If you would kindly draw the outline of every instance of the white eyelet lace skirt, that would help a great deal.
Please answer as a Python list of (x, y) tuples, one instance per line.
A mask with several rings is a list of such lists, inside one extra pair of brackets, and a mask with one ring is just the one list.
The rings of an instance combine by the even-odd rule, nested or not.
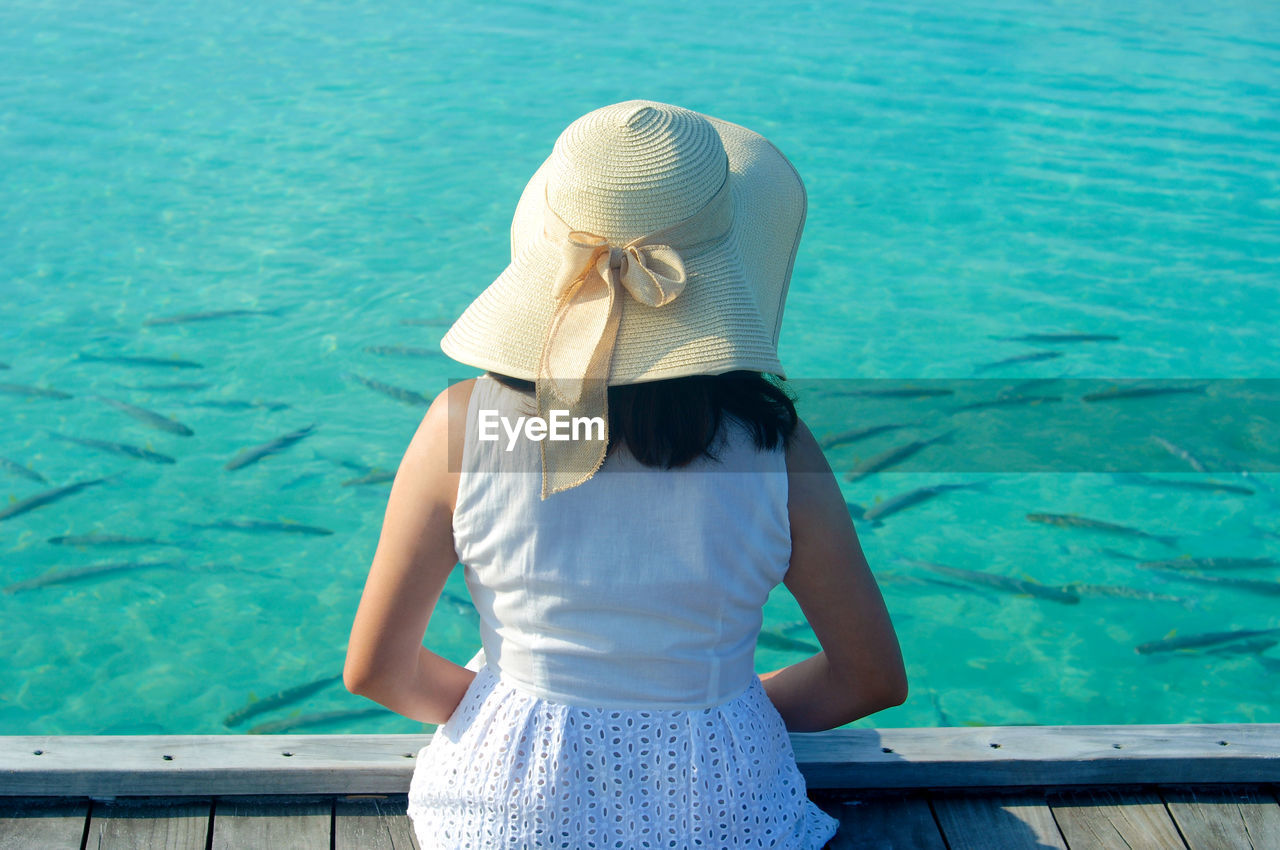
[(624, 848), (788, 848), (820, 848), (835, 834), (838, 823), (810, 801), (784, 726), (757, 676), (743, 694), (716, 707), (691, 710), (632, 710), (584, 709), (540, 699), (513, 688), (485, 665), (448, 722), (419, 753), (411, 785), (408, 808), (421, 848)]

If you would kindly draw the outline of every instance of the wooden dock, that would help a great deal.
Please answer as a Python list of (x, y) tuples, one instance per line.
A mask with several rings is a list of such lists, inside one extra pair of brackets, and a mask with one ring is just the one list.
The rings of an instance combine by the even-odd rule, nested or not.
[[(793, 744), (812, 797), (843, 824), (832, 848), (910, 848), (916, 850), (1099, 848), (1280, 849), (1280, 724), (1263, 725), (1020, 727), (848, 730), (793, 736)], [(283, 848), (405, 848), (417, 846), (403, 809), (415, 756), (429, 736), (383, 735), (350, 736), (286, 735), (278, 736), (85, 736), (0, 738), (0, 848)]]

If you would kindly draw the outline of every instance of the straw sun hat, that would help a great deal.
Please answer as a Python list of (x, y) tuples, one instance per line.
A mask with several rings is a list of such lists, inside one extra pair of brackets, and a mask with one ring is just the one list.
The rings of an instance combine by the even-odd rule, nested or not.
[[(607, 386), (744, 370), (784, 374), (776, 353), (783, 305), (806, 212), (806, 195), (800, 178), (786, 158), (762, 136), (742, 127), (674, 106), (646, 101), (629, 101), (595, 110), (570, 124), (524, 190), (512, 221), (510, 265), (465, 311), (440, 342), (444, 353), (461, 363), (536, 383), (539, 412), (545, 419), (554, 410), (607, 419)], [(604, 440), (542, 441), (543, 498), (587, 481), (604, 461), (607, 433)]]

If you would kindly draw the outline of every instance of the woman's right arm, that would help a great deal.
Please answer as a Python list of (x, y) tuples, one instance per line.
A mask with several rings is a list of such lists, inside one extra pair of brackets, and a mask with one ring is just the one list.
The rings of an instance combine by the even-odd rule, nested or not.
[(901, 651), (886, 607), (860, 547), (843, 495), (819, 445), (803, 422), (799, 423), (787, 452), (792, 557), (784, 582), (799, 604), (824, 651), (808, 659), (761, 676), (766, 692), (791, 732), (807, 732), (831, 729), (906, 701), (907, 681)]

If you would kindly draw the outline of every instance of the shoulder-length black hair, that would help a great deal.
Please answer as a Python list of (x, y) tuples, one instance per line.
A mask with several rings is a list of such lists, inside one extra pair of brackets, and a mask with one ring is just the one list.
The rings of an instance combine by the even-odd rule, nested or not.
[[(756, 448), (761, 451), (787, 447), (798, 422), (793, 393), (778, 379), (753, 371), (736, 371), (718, 375), (685, 377), (608, 388), (609, 454), (622, 444), (645, 466), (671, 469), (684, 466), (701, 456), (714, 459), (713, 446), (727, 417), (739, 421), (751, 434)], [(491, 372), (490, 376), (504, 385), (527, 393), (534, 393), (534, 383)]]

